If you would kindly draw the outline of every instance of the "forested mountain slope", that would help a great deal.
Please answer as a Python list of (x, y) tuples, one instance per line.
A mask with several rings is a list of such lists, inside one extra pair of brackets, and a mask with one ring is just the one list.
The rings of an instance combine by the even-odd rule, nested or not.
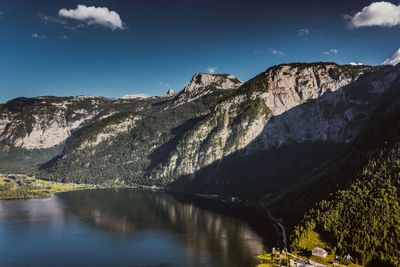
[(316, 232), (326, 241), (332, 245), (330, 249), (341, 255), (349, 253), (363, 264), (371, 264), (377, 266), (384, 266), (388, 264), (396, 266), (400, 265), (400, 177), (400, 97), (398, 93), (393, 91), (388, 97), (386, 102), (380, 107), (362, 133), (349, 148), (346, 157), (346, 161), (338, 165), (334, 172), (337, 178), (335, 182), (342, 185), (338, 191), (322, 200), (313, 208), (309, 210), (302, 221), (295, 229), (292, 236), (292, 245), (294, 249), (305, 249), (303, 240), (307, 239)]

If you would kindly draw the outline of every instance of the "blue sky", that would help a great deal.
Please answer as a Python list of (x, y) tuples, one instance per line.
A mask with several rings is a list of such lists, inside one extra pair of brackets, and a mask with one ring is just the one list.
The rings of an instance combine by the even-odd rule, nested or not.
[[(181, 90), (195, 72), (230, 73), (245, 81), (273, 65), (290, 62), (332, 61), (341, 64), (353, 62), (376, 65), (391, 57), (400, 47), (400, 20), (399, 1), (388, 2), (384, 5), (371, 5), (374, 1), (268, 1), (264, 0), (228, 1), (173, 1), (138, 1), (2, 0), (0, 4), (0, 104), (18, 96), (55, 95), (59, 96), (80, 95), (99, 95), (109, 97), (120, 97), (125, 94), (145, 93), (152, 95), (163, 95), (168, 89)], [(392, 17), (391, 21), (386, 21), (389, 10)], [(372, 22), (370, 14), (376, 16)], [(362, 11), (356, 19), (356, 13)]]

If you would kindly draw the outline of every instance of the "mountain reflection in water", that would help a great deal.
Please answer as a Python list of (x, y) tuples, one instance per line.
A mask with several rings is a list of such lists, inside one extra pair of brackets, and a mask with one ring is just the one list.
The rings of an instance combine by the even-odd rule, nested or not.
[[(254, 266), (254, 255), (271, 241), (261, 237), (247, 223), (227, 215), (208, 210), (189, 201), (183, 201), (166, 193), (135, 190), (91, 190), (65, 193), (46, 199), (28, 200), (0, 201), (0, 265), (29, 266), (97, 266), (159, 266), (163, 264), (174, 266)], [(272, 234), (271, 239), (277, 237)]]

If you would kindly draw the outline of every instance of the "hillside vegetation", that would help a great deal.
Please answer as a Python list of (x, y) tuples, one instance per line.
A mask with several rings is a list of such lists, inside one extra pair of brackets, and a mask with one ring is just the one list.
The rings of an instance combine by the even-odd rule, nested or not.
[[(340, 179), (347, 180), (347, 184), (327, 199), (323, 200), (307, 213), (301, 223), (294, 229), (292, 237), (292, 249), (307, 249), (304, 245), (304, 240), (308, 239), (314, 232), (318, 232), (324, 240), (329, 240), (332, 245), (331, 252), (341, 255), (349, 253), (355, 257), (359, 263), (382, 266), (386, 264), (400, 266), (400, 158), (400, 110), (397, 102), (391, 105), (387, 103), (381, 110), (361, 136), (356, 140), (348, 157), (341, 171), (337, 170), (337, 175), (341, 175)], [(391, 109), (390, 115), (386, 113)]]
[[(117, 114), (98, 121), (91, 125), (65, 149), (63, 157), (58, 157), (42, 166), (39, 176), (51, 179), (58, 176), (57, 181), (70, 182), (106, 184), (149, 184), (166, 185), (169, 181), (165, 179), (149, 180), (150, 174), (158, 165), (162, 164), (167, 156), (176, 146), (177, 141), (188, 131), (195, 126), (197, 122), (212, 111), (212, 107), (223, 97), (232, 92), (227, 90), (212, 93), (190, 102), (172, 108), (168, 108), (159, 112), (148, 113), (138, 112), (126, 112)], [(140, 118), (124, 132), (117, 135), (113, 135), (108, 139), (92, 146), (90, 144), (98, 135), (103, 134), (103, 130), (111, 125), (119, 127), (118, 122), (123, 121), (130, 116), (136, 116)]]

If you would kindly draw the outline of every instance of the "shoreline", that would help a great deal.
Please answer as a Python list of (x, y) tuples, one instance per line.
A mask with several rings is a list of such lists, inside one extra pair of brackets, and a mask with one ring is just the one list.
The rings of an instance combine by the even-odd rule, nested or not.
[(102, 189), (123, 188), (127, 188), (134, 189), (139, 187), (137, 186), (129, 186), (117, 185), (113, 186), (105, 185), (85, 184), (67, 183), (58, 182), (47, 180), (43, 180), (35, 177), (31, 177), (26, 175), (16, 174), (1, 174), (0, 177), (4, 178), (13, 183), (14, 186), (11, 190), (7, 188), (0, 188), (0, 200), (16, 200), (21, 199), (23, 200), (44, 198), (53, 196), (54, 194), (68, 192), (84, 190)]

